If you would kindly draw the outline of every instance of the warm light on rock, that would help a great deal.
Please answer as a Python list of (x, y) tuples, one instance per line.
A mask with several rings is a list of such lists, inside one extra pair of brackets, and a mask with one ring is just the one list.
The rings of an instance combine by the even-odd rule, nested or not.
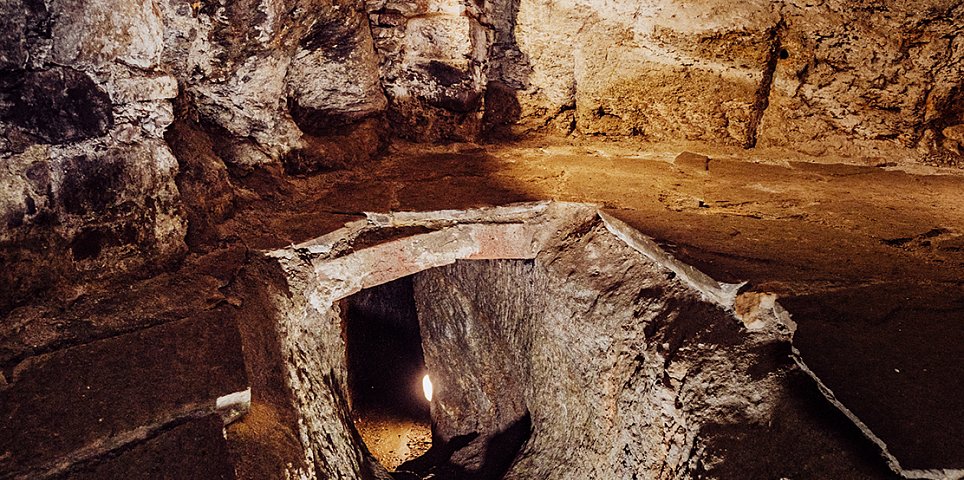
[(425, 398), (430, 402), (431, 402), (433, 395), (433, 387), (432, 383), (428, 374), (423, 377), (422, 382), (423, 390)]

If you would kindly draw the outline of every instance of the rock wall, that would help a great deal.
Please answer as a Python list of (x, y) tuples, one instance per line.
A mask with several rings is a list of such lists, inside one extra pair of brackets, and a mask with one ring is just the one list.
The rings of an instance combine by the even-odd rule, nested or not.
[(492, 3), (488, 12), (497, 28), (513, 28), (492, 45), (489, 74), (491, 107), (515, 113), (515, 118), (497, 118), (502, 123), (518, 120), (526, 128), (550, 127), (592, 135), (639, 135), (652, 140), (695, 140), (743, 146), (780, 146), (817, 155), (833, 153), (856, 155), (921, 146), (922, 152), (939, 157), (960, 154), (957, 125), (964, 123), (961, 115), (963, 6), (956, 1), (908, 2), (797, 2), (793, 1), (707, 2), (656, 0), (641, 2), (610, 2), (523, 0)]
[(480, 23), (480, 9), (475, 3), (456, 0), (376, 0), (367, 2), (381, 68), (382, 81), (391, 104), (390, 114), (401, 126), (397, 133), (408, 138), (431, 141), (470, 140), (479, 136), (481, 125), (482, 99), (485, 86), (484, 70), (486, 66), (491, 32)]
[[(732, 460), (727, 452), (739, 436), (770, 422), (774, 409), (788, 396), (788, 375), (793, 371), (785, 355), (793, 326), (774, 303), (743, 296), (734, 304), (735, 286), (721, 284), (670, 257), (647, 238), (618, 222), (583, 206), (568, 204), (529, 205), (472, 211), (374, 215), (328, 236), (267, 254), (265, 266), (277, 261), (287, 286), (273, 294), (277, 315), (259, 324), (277, 329), (281, 350), (277, 361), (283, 366), (305, 453), (305, 470), (364, 477), (378, 474), (348, 420), (345, 383), (349, 376), (339, 299), (411, 274), (426, 367), (436, 388), (432, 402), (433, 446), (427, 455), (398, 467), (409, 478), (577, 478), (715, 478), (714, 469)], [(409, 230), (420, 226), (416, 235), (393, 237), (390, 229)], [(256, 382), (252, 392), (255, 407), (262, 396)], [(714, 426), (729, 433), (707, 435)]]
[(527, 406), (534, 384), (529, 360), (536, 337), (535, 318), (547, 310), (548, 297), (539, 293), (548, 289), (545, 273), (531, 261), (507, 260), (492, 260), (483, 262), (463, 262), (422, 272), (415, 276), (415, 296), (427, 369), (434, 380), (433, 418), (435, 442), (451, 443), (460, 437), (478, 436), (454, 452), (448, 461), (478, 478), (501, 478), (530, 432), (527, 427), (517, 438), (499, 438), (531, 415)]
[[(713, 478), (713, 468), (721, 459), (705, 455), (708, 441), (700, 435), (704, 425), (755, 425), (767, 422), (772, 408), (784, 394), (779, 366), (762, 367), (781, 334), (772, 331), (748, 333), (737, 319), (688, 291), (684, 283), (655, 264), (634, 259), (637, 254), (597, 221), (560, 234), (558, 243), (540, 252), (534, 261), (462, 262), (416, 274), (415, 289), (427, 366), (437, 382), (432, 418), (440, 441), (477, 436), (450, 456), (453, 471), (484, 478), (688, 478), (701, 471)], [(511, 439), (514, 427), (528, 419), (532, 428), (520, 439)], [(499, 451), (514, 440), (521, 450)]]
[[(230, 209), (231, 187), (224, 167), (242, 174), (259, 166), (287, 162), (294, 172), (312, 171), (366, 159), (385, 146), (376, 120), (385, 105), (366, 17), (359, 2), (286, 2), (279, 0), (236, 2), (190, 2), (186, 0), (94, 1), (57, 1), (11, 0), (0, 3), (0, 191), (0, 283), (0, 312), (11, 309), (37, 292), (71, 287), (92, 278), (132, 271), (145, 272), (179, 259), (185, 252), (186, 221), (178, 185), (195, 197), (217, 190), (218, 200), (195, 200), (187, 218), (196, 223), (221, 221)], [(176, 111), (180, 122), (205, 131), (214, 157), (197, 164), (191, 129), (168, 130)], [(187, 165), (187, 175), (178, 183), (178, 161)], [(214, 202), (217, 211), (199, 211)], [(175, 158), (169, 145), (173, 144), (182, 158)]]
[[(947, 164), (961, 163), (964, 140), (964, 36), (964, 6), (956, 0), (866, 2), (771, 0), (741, 2), (663, 0), (598, 2), (586, 0), (496, 0), (481, 3), (458, 0), (209, 0), (194, 2), (186, 0), (5, 0), (2, 5), (0, 44), (0, 250), (4, 288), (0, 310), (10, 309), (37, 291), (99, 275), (165, 265), (184, 253), (185, 216), (193, 222), (219, 222), (230, 208), (218, 206), (216, 214), (183, 213), (178, 188), (203, 193), (206, 180), (216, 180), (217, 196), (231, 197), (226, 171), (238, 176), (268, 165), (281, 165), (296, 175), (363, 162), (383, 151), (390, 134), (420, 141), (475, 141), (482, 135), (575, 133), (583, 135), (636, 136), (653, 141), (697, 140), (715, 145), (780, 147), (815, 155), (897, 156)], [(175, 118), (206, 133), (214, 159), (207, 171), (190, 171), (177, 183), (178, 163), (190, 166), (190, 143), (175, 158), (167, 144), (185, 145), (178, 130), (167, 129)]]
[(964, 4), (958, 1), (937, 0), (922, 2), (821, 2), (815, 7), (806, 2), (787, 1), (780, 9), (782, 24), (777, 39), (780, 43), (769, 102), (760, 126), (760, 145), (790, 147), (815, 155), (825, 155), (836, 151), (850, 154), (875, 150), (885, 151), (887, 146), (917, 147), (923, 155), (940, 162), (955, 163), (961, 160), (960, 137), (964, 119)]
[(170, 101), (178, 92), (177, 80), (161, 68), (164, 24), (153, 2), (4, 1), (0, 44), (0, 216), (0, 284), (0, 312), (23, 301), (32, 292), (111, 271), (122, 271), (166, 263), (183, 253), (184, 220), (178, 214), (178, 192), (173, 181), (178, 164), (163, 140), (164, 131), (174, 118)]

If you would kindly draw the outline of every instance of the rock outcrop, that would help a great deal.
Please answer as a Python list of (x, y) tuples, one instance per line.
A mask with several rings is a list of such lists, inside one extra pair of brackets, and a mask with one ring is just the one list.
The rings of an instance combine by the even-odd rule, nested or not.
[(178, 165), (163, 139), (164, 130), (174, 118), (170, 100), (178, 94), (178, 81), (161, 67), (165, 26), (153, 2), (11, 2), (3, 3), (4, 32), (0, 52), (0, 154), (3, 158), (0, 179), (0, 254), (2, 261), (0, 312), (24, 301), (30, 293), (60, 284), (169, 263), (183, 253), (185, 224), (179, 213), (179, 196), (173, 179)]
[(489, 61), (492, 100), (515, 101), (516, 117), (525, 128), (548, 127), (591, 135), (638, 135), (656, 141), (685, 139), (744, 146), (778, 146), (814, 154), (871, 155), (917, 147), (934, 158), (955, 155), (953, 125), (961, 124), (962, 40), (960, 26), (964, 10), (959, 2), (860, 4), (830, 1), (804, 4), (792, 1), (710, 2), (651, 1), (607, 3), (525, 0), (492, 4), (489, 14), (498, 30)]
[[(384, 475), (365, 450), (348, 417), (345, 353), (339, 299), (365, 288), (412, 274), (426, 366), (437, 388), (432, 407), (436, 456), (402, 467), (423, 475), (462, 475), (501, 478), (609, 477), (676, 478), (711, 469), (726, 459), (700, 433), (708, 425), (750, 425), (767, 422), (776, 404), (787, 394), (785, 382), (790, 364), (773, 356), (788, 342), (793, 326), (773, 303), (733, 312), (735, 286), (720, 284), (677, 262), (629, 228), (586, 207), (554, 204), (487, 210), (372, 217), (326, 237), (269, 254), (285, 274), (287, 295), (276, 296), (280, 352), (305, 448), (305, 464), (285, 475)], [(378, 230), (417, 227), (426, 232), (359, 248), (388, 234)]]

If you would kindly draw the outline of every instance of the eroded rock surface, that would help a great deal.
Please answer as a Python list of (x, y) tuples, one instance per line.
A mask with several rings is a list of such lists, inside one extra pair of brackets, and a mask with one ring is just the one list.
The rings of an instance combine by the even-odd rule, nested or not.
[[(6, 269), (3, 310), (24, 302), (28, 295), (49, 285), (169, 264), (184, 253), (185, 217), (198, 224), (221, 218), (183, 214), (175, 181), (177, 163), (163, 137), (175, 115), (212, 135), (215, 160), (241, 175), (282, 164), (289, 173), (304, 174), (362, 163), (384, 151), (391, 136), (427, 141), (474, 141), (484, 134), (566, 134), (639, 137), (652, 141), (699, 141), (715, 145), (784, 148), (816, 155), (884, 156), (952, 165), (961, 162), (962, 91), (961, 2), (934, 0), (923, 5), (899, 0), (871, 5), (832, 1), (816, 4), (758, 0), (743, 3), (662, 1), (601, 3), (576, 0), (502, 0), (481, 5), (465, 1), (254, 1), (240, 2), (136, 1), (48, 2), (12, 0), (3, 3), (0, 117), (4, 175), (0, 187), (0, 233)], [(96, 220), (76, 213), (86, 189), (111, 189), (115, 198), (93, 202), (102, 212)], [(187, 175), (179, 186), (189, 193), (205, 176)], [(29, 262), (43, 267), (40, 273), (19, 267)], [(166, 141), (182, 142), (173, 131)]]
[[(712, 471), (713, 463), (722, 459), (704, 458), (701, 428), (707, 423), (751, 425), (766, 422), (781, 394), (781, 366), (771, 363), (765, 344), (782, 341), (780, 332), (749, 334), (733, 314), (705, 300), (669, 270), (649, 262), (615, 236), (597, 218), (562, 233), (532, 261), (462, 262), (416, 274), (416, 290), (428, 369), (437, 377), (438, 397), (432, 408), (441, 441), (475, 433), (481, 436), (453, 454), (450, 461), (468, 473), (510, 478), (617, 477), (663, 478), (688, 477), (696, 471)], [(531, 436), (515, 439), (518, 452), (511, 450), (513, 425), (531, 420)]]
[[(552, 165), (494, 158), (459, 146), (444, 155), (408, 156), (427, 165), (386, 164), (318, 178), (298, 179), (299, 191), (280, 172), (302, 175), (363, 164), (384, 150), (391, 136), (427, 141), (476, 140), (482, 132), (500, 135), (560, 133), (606, 137), (629, 136), (654, 141), (698, 141), (711, 146), (779, 148), (814, 155), (860, 158), (863, 165), (961, 164), (963, 139), (961, 3), (954, 0), (865, 2), (750, 1), (735, 5), (726, 2), (499, 0), (480, 5), (465, 1), (224, 1), (8, 0), (0, 2), (0, 244), (1, 384), (13, 385), (13, 367), (21, 362), (183, 318), (211, 306), (188, 301), (169, 312), (159, 305), (181, 298), (178, 291), (141, 301), (130, 318), (118, 292), (98, 308), (104, 284), (120, 293), (145, 277), (175, 266), (189, 248), (202, 252), (243, 241), (272, 248), (311, 238), (366, 210), (459, 208), (549, 197), (602, 201), (643, 223), (654, 218), (664, 236), (700, 239), (677, 247), (726, 275), (770, 271), (774, 253), (733, 252), (735, 245), (790, 252), (800, 263), (763, 277), (786, 282), (825, 284), (884, 276), (879, 264), (957, 284), (957, 203), (944, 201), (944, 212), (923, 209), (877, 229), (893, 205), (928, 202), (928, 188), (954, 199), (954, 181), (882, 171), (850, 189), (880, 189), (879, 197), (837, 192), (833, 201), (789, 192), (817, 190), (791, 183), (864, 174), (871, 168), (834, 167), (810, 177), (804, 164), (781, 169), (751, 165), (736, 182), (756, 191), (751, 194), (691, 186), (734, 166), (718, 159), (682, 159), (671, 171), (631, 161), (569, 160)], [(262, 403), (251, 418), (276, 426), (279, 446), (300, 442), (296, 414), (275, 404)], [(790, 245), (773, 233), (787, 220), (808, 241)], [(637, 183), (660, 193), (653, 210), (642, 208)], [(278, 454), (278, 462), (306, 469), (316, 458)], [(825, 238), (844, 243), (853, 260), (842, 262)], [(366, 456), (345, 449), (346, 465), (365, 465)], [(196, 287), (167, 278), (159, 282), (176, 290)], [(640, 179), (639, 170), (666, 176), (663, 182)], [(199, 288), (229, 288), (208, 279)], [(849, 229), (855, 224), (874, 227), (858, 234)], [(528, 258), (534, 253), (520, 247), (513, 255)]]
[[(726, 436), (701, 437), (702, 428), (712, 425), (763, 425), (788, 393), (787, 374), (792, 368), (785, 355), (792, 326), (776, 305), (756, 297), (745, 300), (736, 315), (731, 290), (678, 263), (618, 223), (609, 223), (590, 209), (551, 205), (448, 214), (375, 216), (336, 235), (272, 253), (286, 272), (293, 296), (284, 298), (278, 321), (283, 356), (305, 444), (306, 464), (351, 475), (378, 474), (347, 418), (344, 345), (336, 300), (364, 288), (415, 273), (414, 287), (426, 364), (437, 386), (432, 408), (437, 445), (428, 459), (400, 466), (401, 470), (448, 475), (491, 475), (508, 478), (552, 477), (556, 475), (670, 477), (712, 471), (726, 456), (716, 442), (727, 442)], [(428, 228), (427, 232), (397, 239), (387, 238), (356, 252), (344, 249), (351, 244), (367, 246), (378, 227)]]

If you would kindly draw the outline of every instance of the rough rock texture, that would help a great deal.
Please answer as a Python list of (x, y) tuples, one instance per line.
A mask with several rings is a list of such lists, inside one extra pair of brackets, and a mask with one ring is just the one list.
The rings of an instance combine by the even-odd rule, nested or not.
[[(5, 288), (0, 308), (5, 310), (52, 285), (169, 264), (184, 252), (185, 221), (193, 223), (190, 242), (195, 247), (230, 210), (216, 206), (210, 216), (192, 207), (181, 211), (178, 186), (190, 197), (215, 176), (221, 198), (231, 196), (223, 172), (242, 174), (283, 163), (287, 173), (306, 174), (362, 163), (385, 151), (389, 134), (424, 141), (476, 140), (484, 130), (497, 135), (528, 132), (641, 137), (651, 141), (699, 141), (717, 145), (780, 147), (816, 155), (889, 156), (948, 164), (960, 163), (964, 124), (961, 26), (964, 9), (957, 1), (862, 3), (752, 0), (735, 5), (727, 2), (534, 0), (501, 0), (492, 2), (379, 0), (158, 2), (6, 0), (3, 4), (3, 33), (0, 37), (0, 169), (0, 240)], [(211, 136), (209, 168), (201, 175), (189, 149), (178, 149), (178, 162), (166, 144), (190, 144), (177, 129), (165, 133), (174, 118), (173, 97), (178, 96), (178, 120)], [(176, 183), (177, 162), (192, 170)]]
[[(238, 308), (241, 301), (225, 295), (236, 271), (176, 280), (168, 276), (142, 279), (183, 259), (188, 246), (199, 253), (246, 241), (272, 248), (313, 237), (361, 211), (499, 204), (512, 200), (577, 197), (635, 211), (626, 214), (672, 238), (691, 239), (677, 248), (736, 280), (748, 272), (803, 288), (883, 277), (879, 264), (957, 285), (960, 245), (955, 181), (875, 169), (916, 156), (931, 163), (960, 164), (964, 142), (960, 1), (812, 2), (750, 0), (743, 2), (497, 0), (489, 3), (368, 1), (0, 0), (0, 332), (4, 394), (22, 399), (17, 366), (81, 353), (116, 336), (120, 345), (154, 327), (218, 307), (220, 314)], [(475, 139), (486, 128), (492, 133), (553, 132), (707, 142), (714, 146), (785, 148), (810, 154), (859, 157), (865, 167), (747, 166), (729, 181), (702, 189), (734, 164), (707, 157), (654, 167), (639, 156), (610, 161), (582, 156), (577, 163), (505, 160), (458, 147), (444, 155), (403, 157), (426, 165), (391, 163), (317, 178), (281, 179), (281, 172), (304, 174), (357, 165), (384, 151), (388, 133), (423, 140)], [(282, 452), (302, 448), (300, 434), (324, 428), (299, 425), (285, 389), (276, 387), (251, 415), (252, 423), (235, 429), (239, 437), (259, 440), (262, 426)], [(261, 338), (296, 337), (297, 328), (265, 332), (252, 327), (243, 336), (254, 360), (282, 347)], [(281, 452), (271, 460), (305, 469), (315, 459)], [(920, 209), (897, 221), (890, 209), (903, 203), (944, 206)], [(785, 220), (808, 242), (775, 241)], [(800, 264), (772, 271), (773, 252), (786, 252)], [(347, 465), (365, 465), (364, 454), (344, 452)], [(875, 181), (838, 183), (839, 177), (868, 174)], [(889, 414), (876, 412), (879, 428), (893, 428)], [(823, 190), (813, 185), (824, 181), (856, 187)], [(184, 291), (218, 292), (200, 301)], [(665, 175), (660, 181), (641, 177), (639, 171)], [(915, 396), (893, 396), (907, 405)], [(932, 187), (944, 198), (927, 198)], [(240, 463), (254, 472), (259, 462)], [(272, 375), (263, 384), (284, 383)]]
[(192, 479), (231, 480), (237, 477), (227, 452), (227, 447), (223, 433), (223, 423), (218, 416), (212, 415), (173, 426), (160, 435), (121, 453), (115, 457), (110, 457), (91, 462), (55, 479), (91, 480), (134, 479), (152, 480), (160, 478), (175, 479)]
[[(223, 138), (216, 151), (226, 162), (243, 169), (276, 162), (290, 154), (295, 155), (307, 143), (302, 139), (303, 131), (321, 137), (336, 135), (329, 143), (336, 145), (346, 129), (350, 132), (355, 124), (384, 110), (386, 102), (380, 86), (370, 31), (359, 1), (285, 2), (278, 0), (194, 4), (185, 0), (164, 2), (160, 4), (166, 22), (164, 64), (183, 84), (187, 107), (198, 121)], [(313, 154), (333, 163), (348, 161), (336, 152), (317, 152)], [(319, 166), (302, 162), (295, 171), (317, 170)], [(369, 155), (378, 150), (361, 148)]]
[(783, 22), (778, 37), (779, 58), (775, 66), (769, 109), (765, 112), (760, 133), (761, 145), (787, 146), (817, 155), (833, 151), (887, 150), (893, 145), (918, 148), (938, 161), (960, 161), (955, 132), (964, 121), (964, 37), (962, 33), (964, 5), (957, 1), (936, 0), (925, 2), (825, 2), (817, 6), (795, 1), (786, 2), (781, 11)]
[[(368, 452), (353, 425), (348, 406), (348, 384), (341, 312), (335, 304), (321, 309), (311, 305), (310, 285), (288, 277), (279, 287), (284, 290), (268, 290), (270, 301), (276, 305), (270, 323), (257, 327), (269, 329), (271, 337), (277, 338), (277, 352), (272, 348), (270, 356), (257, 363), (269, 368), (281, 366), (280, 385), (275, 386), (277, 393), (252, 391), (256, 402), (266, 395), (272, 407), (290, 411), (294, 421), (284, 422), (293, 429), (297, 439), (292, 450), (278, 452), (295, 460), (274, 463), (275, 469), (262, 468), (271, 478), (388, 478), (387, 473)], [(280, 393), (281, 398), (271, 398)], [(249, 451), (242, 446), (240, 451)]]
[(514, 12), (514, 38), (502, 59), (503, 83), (516, 90), (523, 125), (546, 125), (587, 134), (642, 135), (654, 140), (681, 138), (736, 144), (745, 143), (752, 128), (753, 106), (767, 65), (772, 31), (779, 19), (771, 2), (744, 2), (736, 6), (726, 2), (615, 2), (599, 5), (589, 2), (519, 1)]
[[(769, 363), (766, 343), (780, 340), (778, 331), (749, 336), (740, 321), (692, 293), (671, 271), (633, 258), (640, 255), (611, 234), (600, 221), (579, 226), (576, 231), (560, 232), (561, 243), (541, 252), (534, 261), (462, 262), (416, 275), (416, 289), (428, 368), (436, 377), (439, 391), (433, 414), (442, 441), (476, 432), (482, 435), (452, 456), (451, 461), (472, 473), (484, 470), (495, 478), (631, 478), (679, 478), (703, 471), (713, 476), (713, 464), (724, 459), (704, 458), (705, 441), (699, 435), (706, 423), (750, 425), (767, 422), (775, 401), (782, 395), (780, 365)], [(512, 440), (502, 435), (527, 416), (531, 416), (531, 433), (520, 452), (505, 449)]]
[[(720, 284), (677, 262), (620, 222), (598, 216), (592, 209), (553, 204), (478, 211), (374, 216), (324, 238), (271, 253), (286, 273), (289, 296), (277, 297), (279, 337), (308, 467), (335, 475), (379, 475), (347, 417), (345, 348), (337, 300), (365, 288), (416, 273), (414, 287), (426, 364), (438, 387), (432, 410), (438, 445), (424, 462), (399, 467), (414, 472), (549, 478), (560, 474), (591, 478), (638, 475), (647, 478), (670, 478), (708, 471), (725, 460), (704, 454), (713, 445), (699, 436), (703, 426), (765, 424), (785, 392), (787, 362), (774, 357), (774, 346), (787, 344), (792, 325), (780, 319), (779, 308), (751, 298), (734, 314), (734, 287)], [(395, 239), (381, 228), (421, 228), (425, 233)], [(512, 259), (468, 264), (459, 260)]]
[(404, 137), (419, 140), (471, 140), (479, 136), (483, 92), (485, 87), (484, 70), (491, 33), (479, 21), (479, 7), (473, 3), (456, 0), (382, 0), (367, 2), (376, 47), (380, 59), (382, 82), (391, 104), (390, 116), (400, 123), (397, 133)]
[[(945, 333), (960, 328), (960, 321), (964, 316), (964, 288), (928, 285), (923, 287), (900, 282), (844, 289), (817, 300), (813, 295), (791, 297), (781, 300), (794, 315), (821, 326), (821, 335), (814, 331), (800, 332), (794, 343), (805, 353), (797, 358), (820, 379), (831, 400), (854, 417), (868, 436), (883, 449), (886, 460), (896, 470), (902, 471), (910, 478), (959, 478), (964, 475), (964, 444), (945, 440), (964, 436), (964, 425), (944, 419), (954, 418), (964, 407), (964, 398), (944, 387), (957, 381), (958, 369), (956, 362), (964, 353), (964, 345), (953, 335)], [(865, 389), (868, 382), (888, 384), (889, 395), (871, 396), (857, 395), (851, 390), (829, 387), (852, 383), (856, 390)], [(856, 331), (867, 324), (874, 325), (875, 338), (857, 350), (853, 341)], [(826, 351), (851, 358), (846, 362), (829, 362)], [(891, 351), (885, 346), (893, 341), (905, 345), (903, 351)], [(877, 361), (860, 354), (863, 349), (877, 352)], [(905, 408), (908, 403), (914, 403), (915, 409)]]
[(697, 140), (745, 146), (779, 146), (820, 155), (829, 150), (864, 155), (916, 147), (938, 159), (957, 155), (954, 125), (961, 124), (961, 31), (962, 5), (955, 1), (866, 3), (838, 2), (801, 3), (792, 1), (708, 2), (653, 1), (596, 3), (575, 1), (522, 0), (514, 2), (493, 2), (486, 11), (497, 31), (490, 55), (491, 108), (515, 113), (513, 119), (497, 113), (493, 118), (502, 122), (519, 119), (530, 128), (550, 127), (596, 135), (640, 135), (653, 140)]
[[(252, 396), (251, 412), (228, 427), (230, 455), (240, 478), (275, 478), (288, 469), (307, 469), (276, 323), (290, 284), (300, 285), (274, 268), (249, 263), (242, 245), (277, 249), (337, 228), (356, 211), (424, 209), (431, 206), (461, 209), (513, 199), (559, 197), (595, 201), (609, 206), (608, 211), (665, 240), (662, 245), (720, 279), (753, 281), (753, 291), (810, 292), (816, 306), (830, 289), (867, 280), (876, 282), (900, 276), (910, 281), (901, 291), (928, 299), (915, 282), (928, 278), (943, 295), (956, 291), (961, 269), (960, 176), (924, 175), (887, 167), (797, 163), (777, 165), (747, 161), (744, 152), (733, 157), (685, 155), (673, 164), (677, 151), (663, 155), (631, 150), (632, 145), (599, 142), (572, 146), (509, 146), (469, 152), (412, 145), (408, 155), (396, 154), (374, 168), (289, 179), (276, 191), (257, 189), (259, 197), (240, 196), (236, 214), (220, 229), (224, 245), (182, 266), (178, 271), (135, 283), (91, 284), (85, 293), (66, 304), (51, 297), (6, 317), (1, 338), (21, 358), (65, 347), (98, 339), (130, 336), (132, 330), (213, 309), (220, 315), (238, 318)], [(778, 402), (770, 423), (707, 425), (701, 432), (707, 458), (726, 458), (713, 466), (718, 478), (891, 478), (874, 445), (848, 430), (849, 421), (824, 400), (808, 378), (790, 372), (791, 395)], [(960, 329), (939, 329), (942, 343), (928, 342), (934, 333), (901, 319), (898, 329), (918, 331), (922, 344), (940, 348), (908, 349), (903, 336), (878, 337), (875, 316), (862, 323), (862, 305), (874, 306), (877, 302), (863, 292), (852, 305), (845, 302), (833, 307), (844, 314), (830, 322), (810, 320), (809, 314), (793, 316), (812, 339), (848, 333), (841, 349), (801, 350), (807, 361), (819, 354), (830, 367), (847, 362), (876, 362), (882, 349), (893, 353), (888, 363), (905, 372), (908, 355), (944, 365), (946, 378), (960, 378), (960, 363), (947, 361), (960, 343)], [(472, 212), (454, 211), (437, 214), (446, 220), (418, 226), (419, 214), (373, 215), (366, 228), (395, 224), (396, 229), (377, 228), (359, 236), (353, 228), (315, 242), (292, 257), (297, 262), (325, 251), (336, 257), (365, 256), (364, 262), (406, 265), (432, 244), (423, 243), (400, 257), (383, 247), (398, 239), (462, 221), (471, 223), (480, 217)], [(894, 395), (889, 383), (836, 381), (829, 384), (838, 395), (887, 396), (913, 410), (919, 405), (917, 394)], [(518, 214), (479, 238), (493, 246), (519, 232)], [(932, 416), (921, 410), (920, 416), (959, 430), (960, 416)], [(407, 268), (349, 287), (355, 289), (415, 272)], [(366, 270), (348, 262), (341, 271), (350, 279)], [(514, 258), (534, 258), (531, 247), (507, 253)], [(112, 422), (130, 413), (129, 405), (111, 411)], [(957, 381), (936, 386), (952, 399)], [(250, 281), (238, 282), (237, 270), (243, 267)], [(937, 312), (951, 325), (959, 315)], [(892, 441), (907, 444), (917, 438), (901, 435)], [(902, 420), (883, 416), (881, 420), (891, 426)], [(786, 359), (786, 351), (775, 350), (774, 359)], [(191, 358), (199, 353), (187, 348), (179, 351)], [(111, 457), (135, 445), (110, 452)], [(554, 233), (555, 226), (536, 229)], [(0, 383), (11, 380), (8, 369)]]
[[(531, 380), (530, 351), (537, 340), (533, 320), (542, 316), (549, 300), (538, 293), (547, 291), (546, 275), (532, 261), (493, 260), (481, 262), (460, 262), (420, 273), (415, 276), (415, 294), (426, 357), (426, 367), (434, 379), (433, 423), (436, 442), (451, 443), (458, 437), (467, 435), (471, 442), (454, 452), (448, 461), (472, 474), (483, 474), (493, 478), (503, 476), (524, 441), (530, 439), (532, 415), (527, 406), (534, 390), (540, 386)], [(512, 434), (517, 424), (523, 431)]]
[[(192, 207), (185, 218), (178, 186), (190, 197), (208, 197), (209, 180), (217, 180), (220, 197), (204, 203), (230, 203), (231, 191), (224, 164), (243, 172), (260, 165), (277, 163), (291, 154), (291, 171), (308, 172), (366, 160), (385, 147), (378, 116), (385, 106), (366, 16), (357, 3), (305, 2), (293, 6), (281, 1), (192, 3), (187, 1), (68, 1), (44, 2), (12, 0), (2, 3), (4, 33), (0, 39), (0, 250), (4, 287), (0, 304), (2, 312), (24, 301), (31, 293), (117, 273), (168, 265), (184, 254), (185, 220), (192, 222), (191, 244), (211, 238), (203, 232), (229, 215), (230, 207), (217, 207), (211, 213)], [(177, 96), (179, 121), (214, 136), (207, 148), (213, 152), (199, 165), (191, 147), (192, 133), (184, 128), (164, 133), (175, 117), (171, 100)], [(175, 182), (179, 160), (189, 171)], [(314, 136), (302, 141), (302, 128)], [(176, 145), (177, 160), (166, 142)], [(302, 146), (310, 146), (310, 153), (298, 153)]]
[(173, 117), (169, 99), (178, 94), (177, 81), (159, 68), (164, 26), (152, 2), (10, 2), (4, 2), (5, 31), (0, 51), (5, 52), (0, 67), (0, 153), (3, 173), (0, 177), (0, 248), (3, 288), (0, 311), (24, 301), (28, 294), (70, 280), (95, 278), (113, 272), (166, 264), (183, 253), (184, 222), (178, 214), (178, 194), (174, 182), (177, 162), (163, 141), (163, 132)]

